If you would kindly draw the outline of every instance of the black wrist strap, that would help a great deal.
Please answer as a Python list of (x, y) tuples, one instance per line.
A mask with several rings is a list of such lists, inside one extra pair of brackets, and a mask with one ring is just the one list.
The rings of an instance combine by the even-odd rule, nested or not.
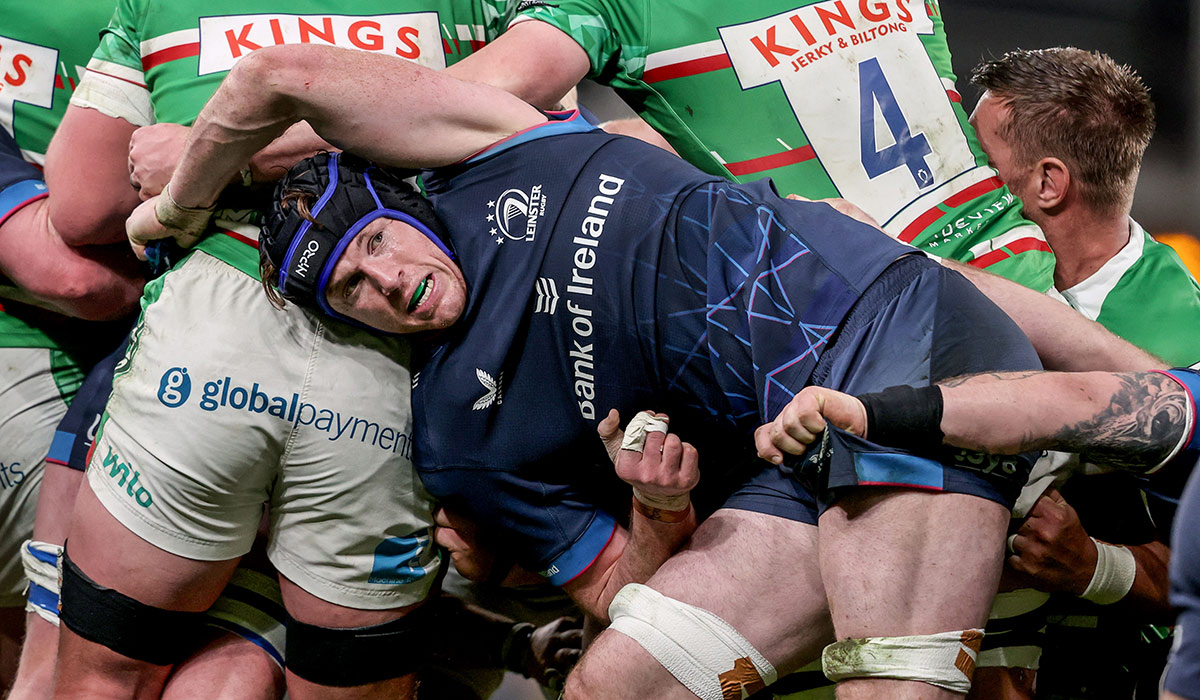
[(936, 386), (915, 387), (897, 386), (880, 391), (856, 396), (864, 405), (867, 416), (867, 439), (877, 444), (915, 451), (940, 448), (945, 436), (940, 427), (943, 411), (942, 391)]

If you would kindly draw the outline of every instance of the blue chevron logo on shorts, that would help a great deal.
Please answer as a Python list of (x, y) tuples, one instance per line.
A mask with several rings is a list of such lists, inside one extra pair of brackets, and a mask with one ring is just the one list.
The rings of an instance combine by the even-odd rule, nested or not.
[(435, 573), (439, 567), (440, 557), (435, 555), (426, 565), (421, 563), (422, 556), (428, 551), (431, 545), (430, 529), (426, 528), (408, 537), (390, 537), (380, 542), (374, 553), (374, 563), (367, 583), (388, 584), (410, 584)]

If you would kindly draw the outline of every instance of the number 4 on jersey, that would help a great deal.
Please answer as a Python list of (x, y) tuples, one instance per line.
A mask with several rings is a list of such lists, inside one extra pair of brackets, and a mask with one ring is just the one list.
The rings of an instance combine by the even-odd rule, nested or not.
[[(924, 158), (933, 152), (924, 133), (912, 135), (908, 124), (876, 58), (871, 58), (859, 64), (861, 144), (861, 162), (868, 176), (872, 179), (902, 166), (907, 167), (918, 187), (924, 189), (934, 184), (932, 170)], [(894, 144), (879, 150), (876, 143), (876, 103), (894, 140)]]

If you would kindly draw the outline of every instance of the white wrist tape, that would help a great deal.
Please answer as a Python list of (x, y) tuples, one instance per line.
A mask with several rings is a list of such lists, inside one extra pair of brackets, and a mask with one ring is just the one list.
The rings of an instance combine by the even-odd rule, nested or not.
[(164, 188), (155, 205), (155, 211), (158, 221), (165, 227), (178, 230), (185, 235), (174, 237), (178, 243), (186, 247), (193, 245), (206, 228), (214, 210), (214, 207), (183, 207), (175, 202), (170, 191), (169, 182)]
[(1101, 605), (1113, 604), (1125, 597), (1132, 588), (1136, 575), (1136, 560), (1132, 552), (1127, 547), (1111, 545), (1092, 538), (1097, 548), (1097, 561), (1096, 568), (1087, 587), (1079, 597)]
[(983, 637), (983, 629), (964, 630), (927, 635), (846, 639), (827, 646), (822, 653), (822, 668), (828, 679), (835, 681), (865, 677), (888, 678), (922, 682), (965, 695), (969, 691), (978, 653)]
[(25, 610), (36, 614), (57, 627), (59, 623), (58, 611), (61, 575), (61, 558), (63, 546), (28, 540), (23, 543), (20, 551), (22, 564), (29, 583)]
[(636, 641), (681, 683), (702, 700), (723, 700), (730, 697), (743, 698), (774, 682), (777, 677), (774, 667), (741, 634), (714, 613), (667, 597), (644, 585), (630, 583), (620, 590), (610, 605), (611, 629), (619, 631)]

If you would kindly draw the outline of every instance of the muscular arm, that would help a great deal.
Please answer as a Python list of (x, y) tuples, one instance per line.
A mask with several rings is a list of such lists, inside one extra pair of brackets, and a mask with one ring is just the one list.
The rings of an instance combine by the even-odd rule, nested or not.
[(460, 79), (494, 86), (510, 93), (539, 108), (548, 109), (556, 107), (563, 96), (587, 75), (589, 62), (586, 52), (570, 37), (551, 25), (538, 21), (524, 21), (513, 26), (478, 52), (446, 69), (446, 73)]
[(315, 45), (269, 47), (252, 53), (238, 63), (196, 120), (170, 187), (175, 201), (184, 206), (211, 206), (224, 184), (260, 150), (297, 122), (305, 119), (322, 138), (339, 147), (392, 166), (429, 167), (455, 163), (505, 137), (545, 120), (544, 116), (524, 102), (496, 88), (470, 83), (391, 57)]
[(618, 591), (628, 583), (645, 583), (658, 569), (688, 538), (697, 526), (694, 509), (682, 523), (666, 523), (650, 520), (634, 510), (629, 531), (619, 527), (610, 542), (590, 567), (563, 588), (585, 612), (606, 624), (609, 622), (608, 607)]
[(123, 119), (108, 116), (96, 110), (72, 105), (68, 109), (53, 138), (47, 152), (45, 175), (47, 186), (52, 193), (49, 211), (50, 221), (61, 240), (70, 246), (125, 243), (124, 221), (139, 203), (137, 192), (130, 186), (127, 162), (129, 140), (136, 126)]
[(941, 385), (944, 406), (941, 427), (948, 445), (1000, 454), (1013, 454), (1030, 450), (1051, 449), (1079, 453), (1084, 461), (1116, 467), (1141, 468), (1159, 463), (1178, 445), (1189, 425), (1191, 409), (1185, 389), (1168, 376), (1153, 372), (1113, 374), (1099, 372), (1077, 373), (1035, 372), (979, 375), (949, 381)]
[[(643, 436), (626, 443), (624, 432), (619, 429), (619, 414), (614, 410), (598, 425), (598, 431), (619, 477), (634, 488), (634, 505), (630, 517), (630, 529), (617, 528), (612, 539), (588, 569), (563, 587), (586, 612), (607, 624), (609, 605), (621, 588), (630, 583), (644, 583), (696, 531), (697, 519), (688, 496), (699, 480), (698, 455), (695, 448), (674, 436), (648, 427)], [(639, 500), (668, 507), (670, 512), (639, 506)], [(645, 412), (631, 421), (631, 426), (645, 416), (655, 415), (664, 421), (670, 421), (665, 415)]]
[(939, 260), (945, 265), (963, 274), (993, 302), (1009, 315), (1030, 339), (1047, 369), (1078, 372), (1089, 371), (1142, 371), (1167, 368), (1162, 361), (1114, 335), (1099, 324), (1086, 319), (1068, 305), (1000, 277), (954, 261)]
[[(1161, 463), (1184, 438), (1196, 418), (1186, 390), (1167, 375), (1155, 372), (1113, 374), (1109, 373), (1015, 372), (974, 375), (950, 380), (939, 385), (943, 403), (940, 427), (946, 445), (996, 454), (1011, 454), (1046, 449), (1078, 453), (1085, 462), (1140, 471)], [(871, 432), (861, 400), (823, 387), (807, 387), (794, 398), (775, 420), (757, 429), (755, 439), (760, 457), (779, 464), (784, 453), (801, 454), (828, 423), (870, 439)]]
[(0, 271), (21, 290), (29, 295), (31, 302), (64, 314), (90, 320), (107, 320), (121, 317), (135, 309), (145, 281), (136, 262), (126, 246), (69, 246), (57, 233), (49, 220), (52, 197), (31, 203), (13, 214), (0, 227)]

